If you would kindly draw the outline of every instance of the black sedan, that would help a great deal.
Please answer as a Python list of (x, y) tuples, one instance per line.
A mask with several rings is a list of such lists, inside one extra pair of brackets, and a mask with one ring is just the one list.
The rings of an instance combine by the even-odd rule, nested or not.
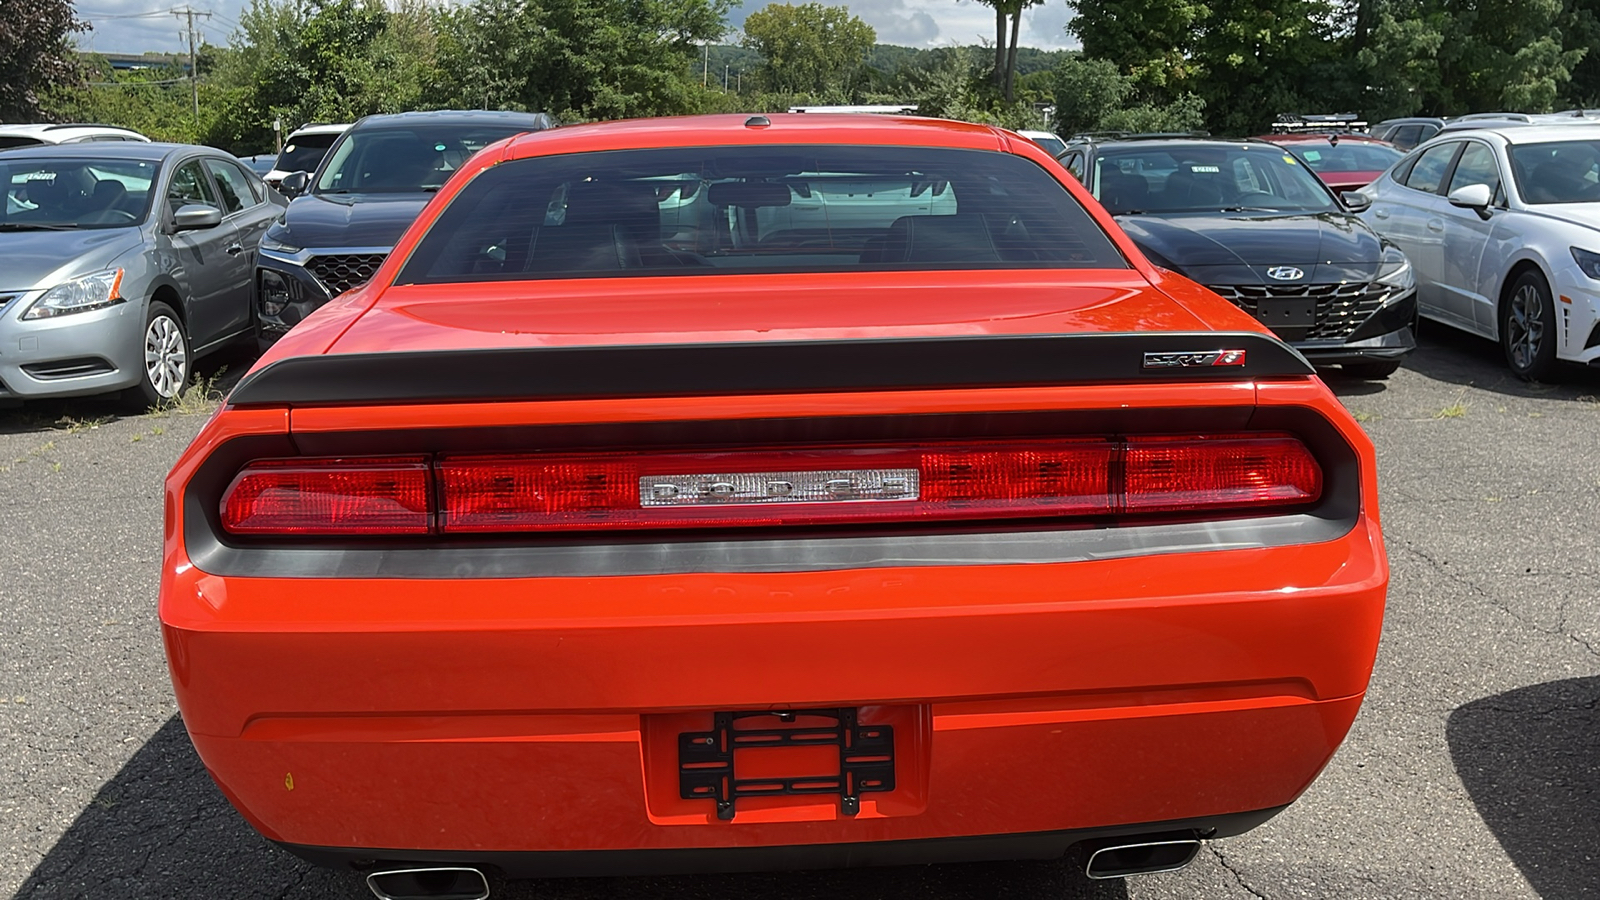
[(1352, 214), (1365, 202), (1355, 194), (1337, 198), (1284, 148), (1262, 141), (1230, 141), (1165, 136), (1074, 142), (1060, 158), (1088, 186), (1152, 261), (1202, 284), (1251, 313), (1317, 365), (1338, 365), (1358, 377), (1385, 378), (1415, 346), (1416, 292), (1412, 269), (1404, 254)]

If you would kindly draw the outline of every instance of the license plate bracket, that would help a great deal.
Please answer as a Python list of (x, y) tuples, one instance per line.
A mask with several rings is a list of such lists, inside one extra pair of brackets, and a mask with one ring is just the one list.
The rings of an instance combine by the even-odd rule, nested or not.
[[(714, 800), (718, 820), (733, 820), (737, 800), (742, 797), (832, 794), (839, 795), (841, 812), (849, 817), (859, 813), (861, 794), (895, 790), (894, 730), (890, 725), (861, 725), (855, 708), (812, 709), (713, 713), (713, 730), (679, 733), (678, 740), (680, 798), (688, 800)], [(838, 771), (808, 776), (740, 778), (734, 766), (737, 750), (819, 746), (838, 748)], [(795, 724), (799, 718), (822, 718), (830, 721), (817, 726)], [(754, 719), (770, 719), (769, 725)]]
[(1287, 328), (1310, 327), (1315, 325), (1317, 300), (1310, 297), (1296, 297), (1294, 298), (1265, 298), (1258, 301), (1257, 312), (1258, 320), (1270, 328)]

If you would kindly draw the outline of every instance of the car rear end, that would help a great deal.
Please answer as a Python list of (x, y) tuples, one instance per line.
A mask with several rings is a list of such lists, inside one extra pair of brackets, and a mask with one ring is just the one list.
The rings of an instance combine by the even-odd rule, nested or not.
[[(169, 476), (161, 611), (174, 685), (195, 747), (231, 801), (265, 836), (314, 861), (495, 868), (510, 875), (689, 871), (1047, 856), (1089, 841), (1106, 877), (1182, 864), (1200, 839), (1243, 832), (1295, 800), (1328, 761), (1361, 705), (1380, 629), (1387, 571), (1378, 523), (1371, 443), (1298, 355), (1204, 290), (1148, 267), (1115, 232), (1108, 239), (1132, 265), (726, 275), (396, 284), (397, 258), (367, 288), (328, 304), (245, 379)], [(770, 190), (704, 191), (735, 204), (771, 200)], [(867, 140), (814, 126), (789, 140)]]

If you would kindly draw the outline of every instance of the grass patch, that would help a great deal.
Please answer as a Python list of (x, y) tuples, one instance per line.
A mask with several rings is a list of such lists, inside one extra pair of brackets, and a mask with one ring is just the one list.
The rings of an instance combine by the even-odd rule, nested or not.
[(158, 413), (188, 415), (209, 414), (223, 398), (223, 393), (216, 385), (228, 369), (225, 365), (207, 378), (196, 376), (187, 388), (174, 397), (156, 406), (153, 411)]
[(1464, 392), (1457, 397), (1455, 402), (1433, 413), (1433, 419), (1452, 419), (1465, 417), (1469, 404), (1464, 401)]

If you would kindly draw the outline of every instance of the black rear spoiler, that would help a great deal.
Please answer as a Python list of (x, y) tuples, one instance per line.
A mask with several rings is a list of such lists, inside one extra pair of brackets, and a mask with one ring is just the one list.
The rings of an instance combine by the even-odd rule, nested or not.
[(1250, 332), (1144, 332), (1104, 334), (993, 335), (923, 338), (559, 347), (322, 355), (285, 358), (249, 374), (231, 391), (230, 405), (333, 405), (577, 399), (1030, 386), (1157, 381), (1236, 381), (1312, 374), (1315, 370), (1297, 351), (1270, 335)]

